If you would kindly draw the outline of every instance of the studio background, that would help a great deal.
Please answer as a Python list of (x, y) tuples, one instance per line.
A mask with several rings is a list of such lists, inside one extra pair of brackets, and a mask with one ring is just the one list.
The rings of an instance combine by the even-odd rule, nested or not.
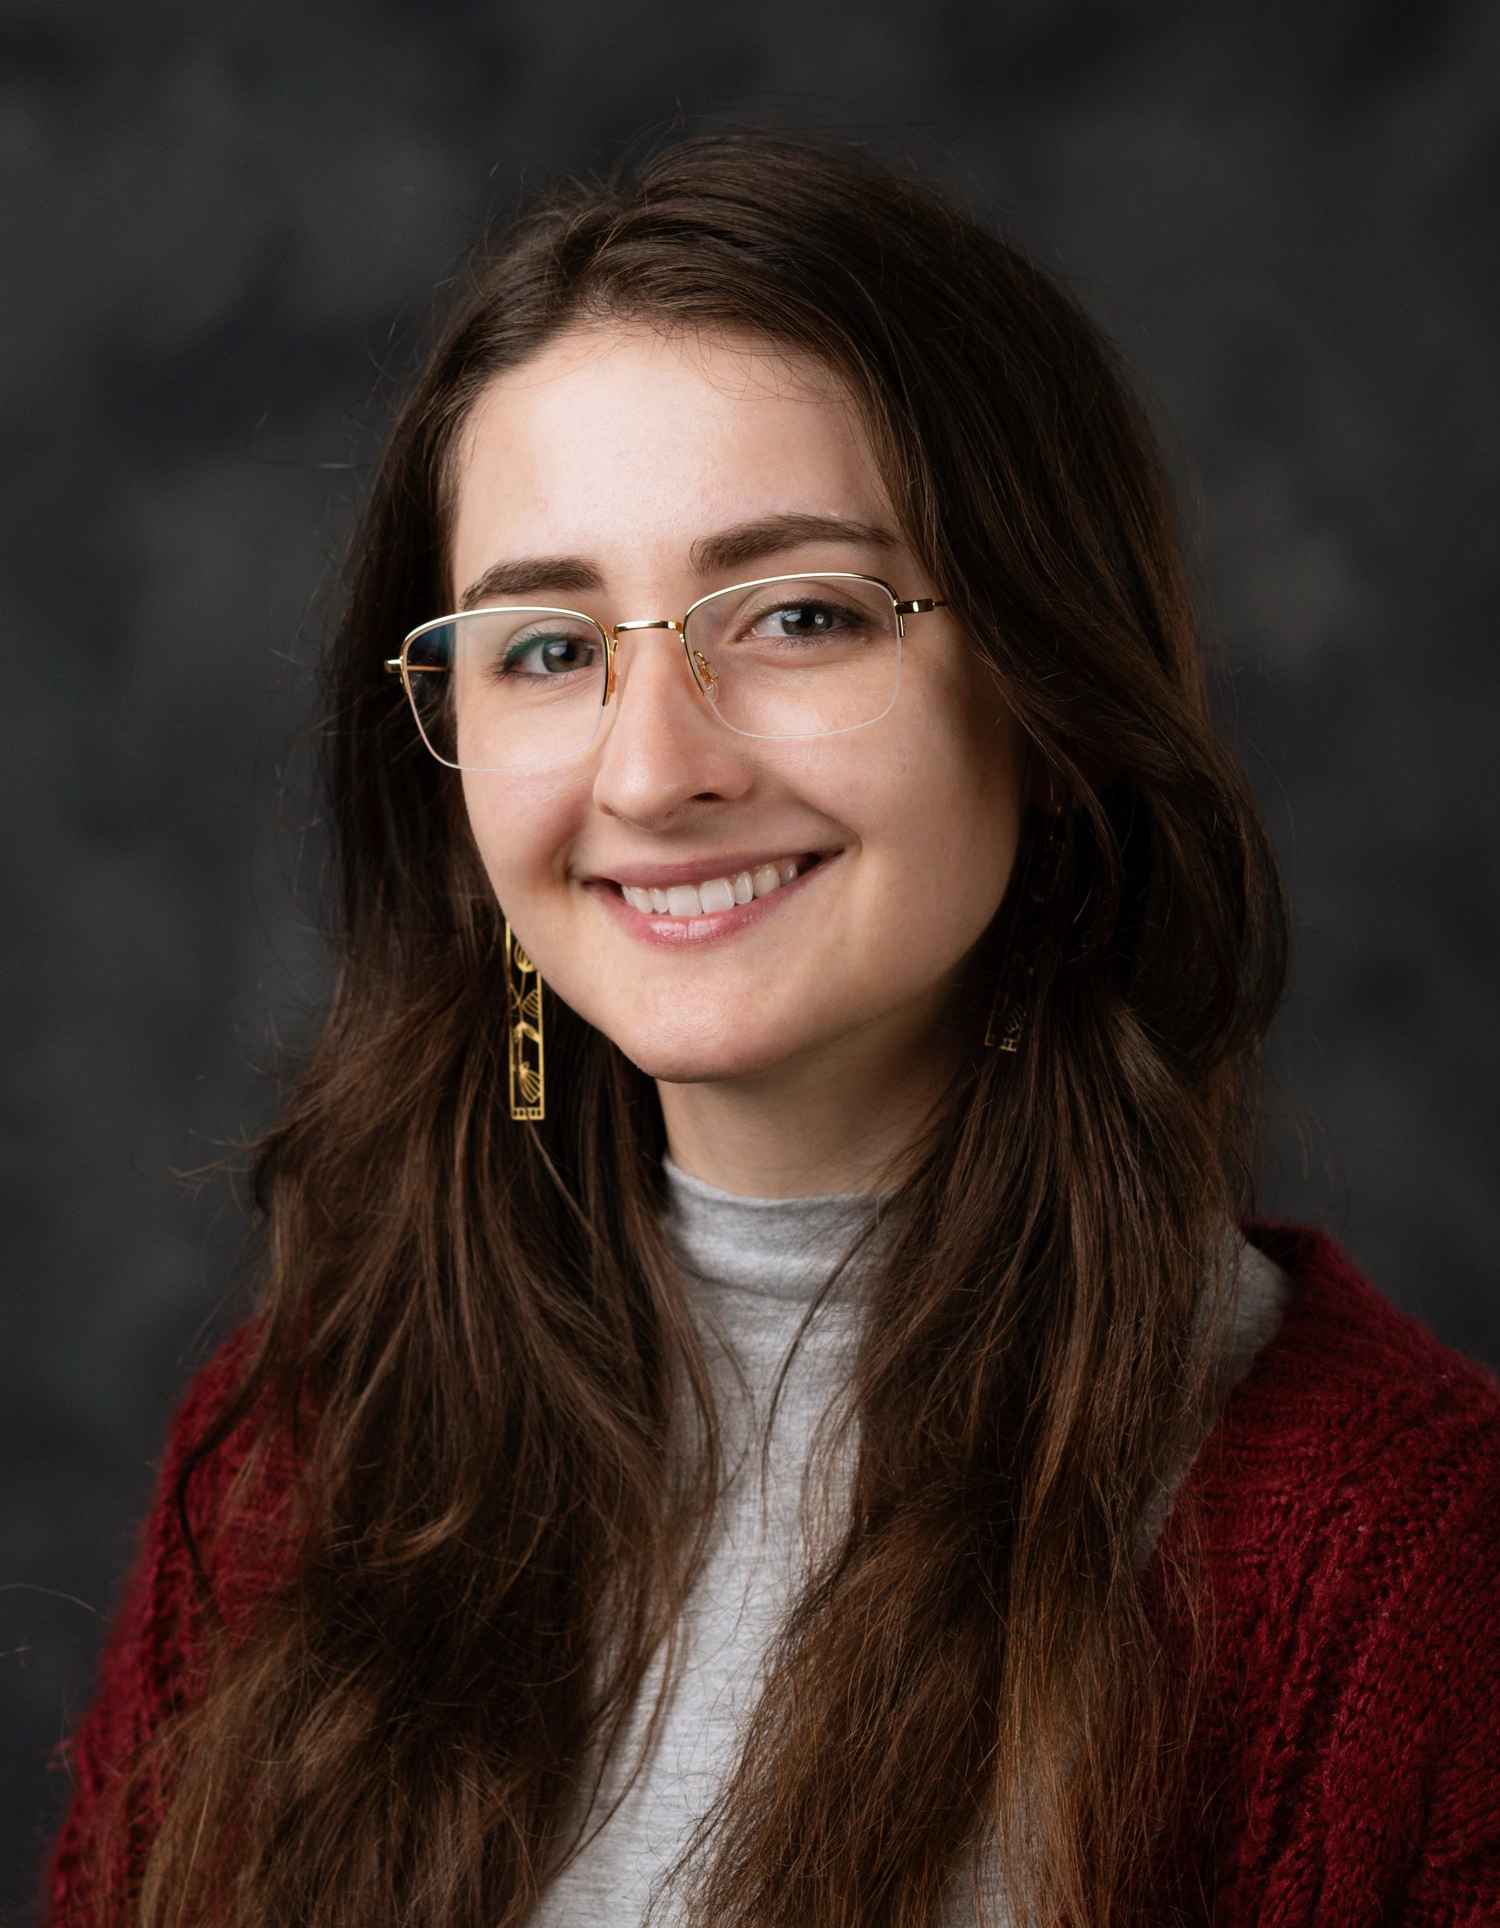
[(325, 979), (316, 918), (322, 847), (308, 792), (311, 675), (350, 511), (435, 283), (525, 177), (609, 160), (647, 122), (765, 123), (849, 131), (947, 181), (1060, 274), (1120, 343), (1166, 435), (1232, 716), (1287, 867), (1297, 925), (1294, 988), (1274, 1039), (1279, 1096), (1265, 1196), (1272, 1211), (1326, 1223), (1388, 1294), (1468, 1353), (1500, 1364), (1500, 1099), (1497, 565), (1500, 404), (1500, 10), (1480, 0), (1102, 4), (1102, 0), (869, 0), (869, 4), (252, 0), (230, 7), (37, 0), (0, 5), (0, 624), (3, 628), (3, 1321), (0, 1355), (0, 1918), (20, 1920), (67, 1791), (47, 1756), (81, 1709), (171, 1407), (206, 1343), (236, 1311), (244, 1221), (227, 1180), (180, 1181), (272, 1115), (277, 1043), (305, 1037)]

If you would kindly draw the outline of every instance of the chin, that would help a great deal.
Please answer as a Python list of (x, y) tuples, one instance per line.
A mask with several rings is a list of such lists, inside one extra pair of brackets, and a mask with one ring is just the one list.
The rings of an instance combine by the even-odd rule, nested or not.
[(651, 1079), (674, 1084), (693, 1084), (748, 1078), (771, 1070), (790, 1056), (786, 1034), (742, 1036), (708, 1035), (665, 1035), (644, 1030), (627, 1034), (609, 1032), (624, 1055)]

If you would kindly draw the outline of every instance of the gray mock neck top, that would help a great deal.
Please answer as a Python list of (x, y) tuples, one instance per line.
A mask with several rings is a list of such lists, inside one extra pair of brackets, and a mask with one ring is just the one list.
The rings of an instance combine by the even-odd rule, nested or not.
[[(873, 1194), (765, 1200), (731, 1195), (683, 1173), (668, 1160), (666, 1231), (682, 1265), (704, 1340), (723, 1432), (726, 1487), (705, 1560), (687, 1604), (676, 1675), (650, 1752), (628, 1793), (532, 1912), (536, 1928), (639, 1928), (655, 1895), (653, 1923), (668, 1928), (678, 1917), (662, 1883), (732, 1770), (768, 1650), (818, 1548), (808, 1545), (809, 1522), (822, 1520), (804, 1486), (822, 1422), (848, 1380), (858, 1340), (858, 1259), (821, 1300), (818, 1294), (878, 1211)], [(1241, 1244), (1234, 1318), (1226, 1347), (1222, 1384), (1234, 1384), (1279, 1324), (1287, 1286), (1283, 1275), (1253, 1247)], [(654, 1673), (616, 1759), (607, 1764), (595, 1812), (606, 1814), (640, 1748), (660, 1677)], [(974, 1921), (972, 1884), (956, 1884), (953, 1928), (968, 1928)], [(997, 1882), (985, 1880), (986, 1921), (1006, 1922)], [(1172, 1499), (1166, 1492), (1142, 1528), (1148, 1552)], [(849, 1469), (830, 1468), (828, 1497), (835, 1506)]]

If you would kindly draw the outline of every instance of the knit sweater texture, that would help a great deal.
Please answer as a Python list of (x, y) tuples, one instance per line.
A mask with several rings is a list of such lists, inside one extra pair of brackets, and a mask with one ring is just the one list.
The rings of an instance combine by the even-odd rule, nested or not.
[[(1348, 1928), (1392, 1924), (1500, 1924), (1500, 1386), (1381, 1299), (1320, 1233), (1258, 1226), (1251, 1237), (1293, 1282), (1283, 1323), (1236, 1388), (1182, 1484), (1147, 1571), (1147, 1588), (1176, 1550), (1181, 1519), (1195, 1516), (1215, 1630), (1204, 1713), (1195, 1732), (1187, 1801), (1161, 1874), (1159, 1920)], [(74, 1793), (49, 1873), (47, 1922), (123, 1928), (126, 1917), (91, 1899), (107, 1797), (118, 1774), (199, 1678), (201, 1652), (194, 1580), (173, 1497), (177, 1470), (233, 1386), (245, 1345), (233, 1339), (197, 1377), (174, 1425), (138, 1561), (105, 1653), (95, 1703), (63, 1755)], [(209, 1576), (228, 1623), (247, 1623), (286, 1567), (286, 1485), (272, 1476), (257, 1489), (257, 1506), (213, 1544)], [(193, 1480), (190, 1510), (197, 1531), (211, 1523), (243, 1458), (244, 1440), (232, 1435)], [(140, 1865), (156, 1821), (146, 1799), (104, 1845), (120, 1889)]]

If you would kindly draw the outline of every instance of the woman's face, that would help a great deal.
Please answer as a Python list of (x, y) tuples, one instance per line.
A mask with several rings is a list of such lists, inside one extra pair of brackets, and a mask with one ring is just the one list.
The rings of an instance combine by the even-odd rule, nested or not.
[[(860, 1041), (935, 1035), (963, 960), (995, 914), (1012, 869), (1022, 811), (1022, 738), (995, 685), (945, 610), (907, 619), (898, 697), (881, 720), (839, 735), (775, 740), (734, 734), (697, 687), (675, 631), (646, 629), (620, 637), (616, 690), (590, 748), (545, 770), (464, 773), (464, 794), (475, 840), (502, 909), (549, 986), (651, 1076), (673, 1083), (745, 1079)], [(905, 545), (856, 412), (821, 369), (748, 338), (665, 337), (653, 328), (623, 325), (574, 330), (492, 384), (473, 413), (460, 449), (451, 573), (455, 608), (487, 577), (507, 588), (482, 600), (579, 609), (605, 625), (681, 614), (714, 588), (774, 574), (853, 570), (882, 578), (901, 599), (941, 595)], [(722, 886), (697, 899), (682, 888), (748, 876), (762, 888), (794, 867), (793, 880), (724, 910)], [(649, 908), (651, 889), (678, 892), (671, 915)]]

